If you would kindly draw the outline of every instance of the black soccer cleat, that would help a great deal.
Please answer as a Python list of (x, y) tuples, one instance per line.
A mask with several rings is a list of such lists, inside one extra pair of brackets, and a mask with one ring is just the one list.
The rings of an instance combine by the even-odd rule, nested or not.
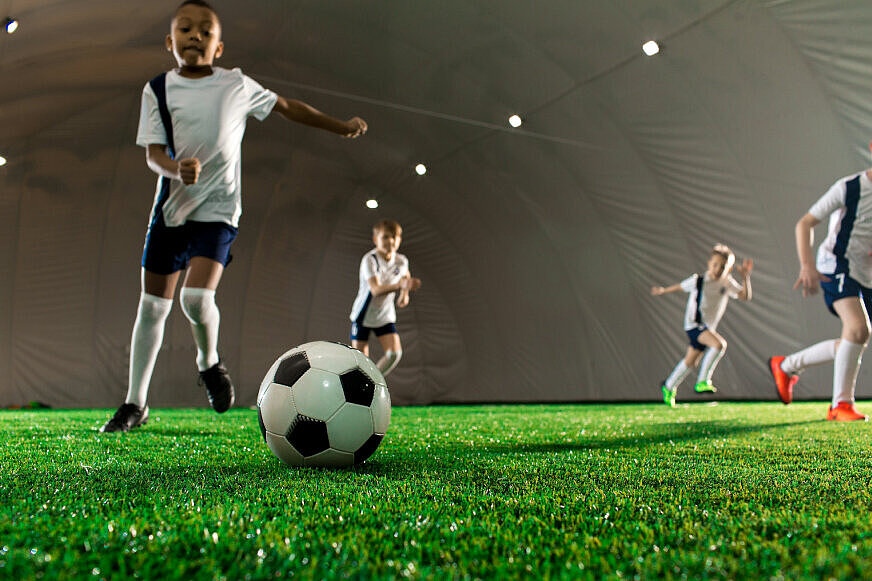
[(149, 410), (148, 406), (141, 407), (132, 403), (124, 403), (118, 409), (112, 417), (101, 427), (99, 431), (104, 433), (109, 432), (127, 432), (132, 429), (143, 425), (147, 422), (149, 415)]
[(199, 372), (199, 385), (205, 386), (211, 407), (218, 413), (222, 413), (226, 411), (233, 405), (235, 398), (235, 393), (233, 385), (229, 375), (224, 365), (220, 362), (205, 371)]

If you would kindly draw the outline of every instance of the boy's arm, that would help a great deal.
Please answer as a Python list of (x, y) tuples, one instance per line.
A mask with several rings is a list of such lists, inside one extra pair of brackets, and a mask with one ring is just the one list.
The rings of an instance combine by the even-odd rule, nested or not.
[(166, 152), (166, 145), (162, 144), (149, 144), (146, 149), (146, 161), (149, 168), (160, 176), (172, 179), (180, 179), (187, 185), (191, 185), (197, 182), (200, 172), (200, 161), (196, 158), (187, 158), (176, 161), (170, 158)]
[(397, 306), (401, 308), (408, 306), (410, 299), (410, 294), (411, 292), (419, 289), (421, 285), (421, 280), (417, 278), (412, 277), (410, 273), (407, 272), (402, 281), (403, 286), (400, 290), (397, 300)]
[(355, 138), (367, 131), (367, 125), (365, 121), (357, 116), (345, 121), (339, 120), (323, 113), (303, 102), (278, 96), (273, 111), (281, 115), (288, 120), (333, 132), (348, 138)]
[(681, 285), (678, 283), (667, 287), (659, 286), (655, 286), (651, 288), (651, 295), (658, 296), (669, 293), (677, 292), (682, 290)]
[(368, 280), (370, 290), (373, 296), (379, 296), (401, 290), (403, 286), (408, 284), (405, 278), (399, 282), (391, 284), (379, 284), (377, 276), (371, 276)]
[(742, 289), (738, 292), (737, 297), (739, 300), (748, 301), (752, 299), (752, 293), (750, 277), (751, 272), (753, 269), (753, 260), (748, 258), (743, 261), (742, 265), (737, 266), (736, 270), (742, 276)]
[(797, 223), (795, 229), (796, 248), (800, 264), (800, 271), (797, 279), (793, 287), (795, 289), (802, 288), (803, 297), (816, 293), (819, 281), (830, 281), (817, 270), (814, 261), (812, 248), (813, 238), (813, 228), (821, 221), (810, 213), (806, 213)]

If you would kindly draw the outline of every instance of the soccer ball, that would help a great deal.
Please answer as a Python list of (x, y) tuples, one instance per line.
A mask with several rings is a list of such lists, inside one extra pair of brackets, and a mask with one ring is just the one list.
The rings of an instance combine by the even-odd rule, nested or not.
[(287, 465), (329, 467), (348, 466), (363, 462), (377, 449), (389, 425), (391, 410), (390, 399), (384, 377), (372, 361), (361, 352), (343, 344), (319, 341), (304, 344), (287, 351), (274, 362), (262, 381), (257, 398), (258, 418), (261, 432), (270, 450)]

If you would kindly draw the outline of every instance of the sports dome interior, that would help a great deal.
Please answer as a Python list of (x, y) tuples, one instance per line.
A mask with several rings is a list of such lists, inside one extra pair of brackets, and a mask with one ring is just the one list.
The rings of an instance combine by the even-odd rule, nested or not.
[[(293, 346), (313, 339), (346, 340), (360, 257), (371, 248), (370, 225), (379, 218), (396, 218), (405, 228), (402, 251), (425, 284), (398, 318), (405, 356), (389, 379), (393, 403), (656, 400), (659, 383), (685, 350), (683, 293), (652, 298), (650, 286), (673, 283), (703, 269), (712, 244), (722, 241), (755, 262), (751, 303), (732, 302), (719, 329), (731, 345), (715, 376), (723, 399), (774, 399), (765, 358), (838, 334), (839, 326), (818, 297), (804, 299), (791, 288), (797, 274), (792, 225), (837, 178), (868, 167), (872, 115), (872, 3), (835, 0), (665, 0), (445, 2), (214, 0), (222, 21), (225, 53), (217, 65), (239, 68), (265, 86), (342, 119), (358, 115), (370, 124), (367, 135), (351, 141), (275, 117), (249, 123), (243, 149), (243, 214), (238, 238), (216, 299), (222, 312), (221, 349), (245, 405), (253, 403), (261, 378), (275, 357)], [(0, 184), (0, 406), (37, 400), (58, 407), (115, 407), (126, 393), (127, 356), (139, 292), (139, 261), (156, 179), (134, 142), (144, 82), (175, 64), (163, 45), (176, 0), (3, 0), (0, 15), (20, 20), (16, 34), (0, 34)], [(175, 304), (148, 398), (152, 406), (205, 405), (196, 382), (195, 349), (187, 322)], [(804, 374), (798, 398), (828, 398), (831, 366)], [(872, 396), (869, 364), (858, 380), (858, 398)], [(661, 53), (647, 58), (640, 45), (653, 38)], [(514, 113), (525, 121), (517, 130), (506, 121)], [(377, 211), (364, 207), (370, 197), (380, 201)], [(429, 168), (423, 177), (413, 171), (418, 162)]]

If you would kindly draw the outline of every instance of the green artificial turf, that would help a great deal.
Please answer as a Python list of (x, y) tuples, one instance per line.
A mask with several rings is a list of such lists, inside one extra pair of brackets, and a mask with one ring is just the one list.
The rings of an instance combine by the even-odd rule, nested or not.
[(723, 403), (719, 405), (537, 405), (394, 408), (391, 426), (381, 448), (362, 466), (347, 470), (288, 469), (262, 443), (254, 410), (235, 409), (220, 417), (207, 410), (153, 410), (149, 424), (128, 434), (97, 434), (110, 410), (0, 411), (0, 578), (186, 579), (307, 578), (424, 579), (732, 578), (775, 579), (872, 578), (872, 523), (869, 485), (872, 472), (872, 425), (823, 422), (825, 403), (773, 404)]

